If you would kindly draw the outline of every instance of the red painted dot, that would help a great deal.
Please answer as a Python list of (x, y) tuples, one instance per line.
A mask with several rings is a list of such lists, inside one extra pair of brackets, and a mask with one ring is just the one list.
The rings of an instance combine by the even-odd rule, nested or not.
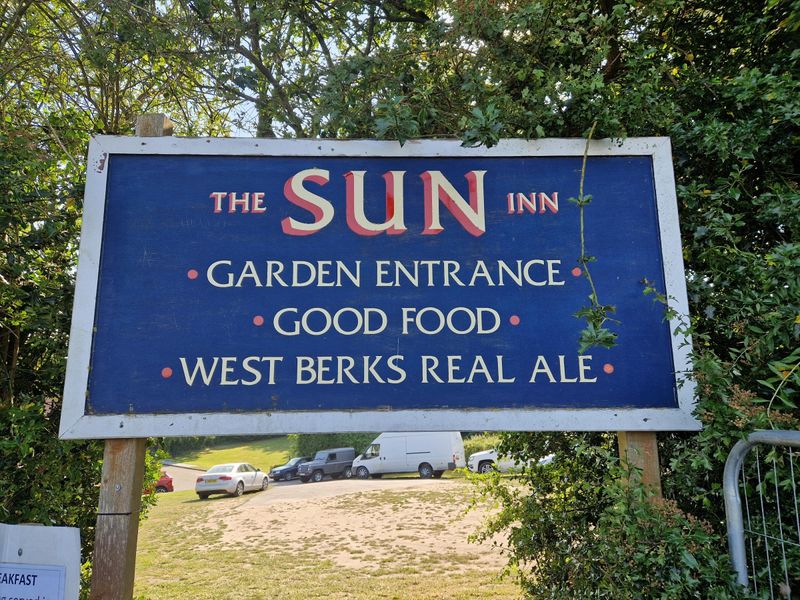
[(169, 367), (166, 367), (162, 369), (161, 373), (162, 377), (166, 379), (170, 378), (173, 374), (173, 370)]
[(197, 278), (199, 274), (197, 270), (193, 269), (191, 269), (187, 271), (187, 277), (191, 280), (193, 280)]
[(603, 365), (603, 371), (607, 374), (611, 374), (613, 373), (615, 369), (613, 365), (609, 363), (607, 363)]
[(578, 277), (582, 275), (582, 270), (580, 267), (576, 267), (571, 270), (571, 274), (576, 277)]
[(259, 326), (259, 327), (263, 325), (265, 321), (264, 317), (260, 315), (257, 315), (253, 317), (252, 321), (255, 326)]
[(519, 316), (515, 315), (513, 315), (509, 318), (509, 322), (514, 326), (515, 326), (519, 325), (521, 320)]

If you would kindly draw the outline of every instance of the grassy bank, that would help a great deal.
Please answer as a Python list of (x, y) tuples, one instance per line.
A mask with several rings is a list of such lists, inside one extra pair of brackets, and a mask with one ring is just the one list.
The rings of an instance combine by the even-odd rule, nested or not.
[(205, 469), (216, 464), (232, 462), (246, 462), (267, 471), (272, 466), (283, 464), (290, 458), (291, 448), (290, 440), (286, 437), (276, 437), (246, 442), (238, 441), (230, 442), (220, 441), (202, 449), (185, 451), (172, 457), (175, 462), (190, 464)]

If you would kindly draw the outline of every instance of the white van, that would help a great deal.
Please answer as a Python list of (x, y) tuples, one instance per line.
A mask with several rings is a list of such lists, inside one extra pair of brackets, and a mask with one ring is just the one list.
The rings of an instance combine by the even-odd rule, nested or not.
[(365, 479), (369, 477), (378, 478), (387, 473), (401, 473), (418, 472), (421, 478), (441, 477), (445, 470), (465, 467), (464, 448), (460, 432), (390, 432), (380, 434), (363, 453), (354, 460), (351, 470), (354, 476)]

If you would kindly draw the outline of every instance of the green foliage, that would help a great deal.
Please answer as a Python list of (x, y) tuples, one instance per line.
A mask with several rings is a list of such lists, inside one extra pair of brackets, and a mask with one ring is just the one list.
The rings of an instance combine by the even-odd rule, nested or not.
[(796, 400), (798, 391), (800, 387), (800, 347), (798, 347), (788, 356), (780, 360), (771, 361), (767, 366), (773, 374), (770, 378), (757, 381), (773, 392), (769, 400), (765, 417), (770, 418), (770, 411), (774, 404), (780, 409), (798, 409)]
[[(58, 440), (58, 415), (47, 411), (39, 402), (27, 401), (23, 397), (21, 402), (0, 409), (0, 430), (9, 433), (0, 440), (0, 464), (5, 466), (0, 472), (0, 486), (5, 490), (0, 500), (0, 523), (37, 523), (45, 525), (80, 527), (84, 557), (90, 557), (93, 544), (103, 450), (102, 441), (66, 442)], [(146, 459), (141, 518), (145, 517), (148, 510), (156, 501), (153, 485), (160, 475), (162, 453), (157, 450), (146, 453)]]
[(157, 498), (155, 488), (155, 484), (160, 477), (162, 469), (162, 462), (167, 456), (166, 452), (156, 444), (156, 440), (152, 439), (148, 441), (148, 449), (145, 455), (145, 467), (143, 479), (143, 489), (139, 519), (141, 521), (145, 519), (149, 511), (157, 502)]
[(377, 138), (398, 140), (401, 144), (411, 138), (419, 137), (419, 124), (415, 117), (410, 106), (405, 101), (405, 97), (397, 96), (386, 102), (379, 102), (376, 108), (377, 117), (375, 122)]
[(188, 451), (201, 449), (209, 447), (216, 439), (214, 436), (191, 436), (187, 437), (173, 437), (161, 439), (161, 446), (169, 457), (173, 457), (177, 455)]
[[(76, 240), (79, 231), (82, 188), (82, 166), (72, 159), (86, 141), (85, 124), (73, 110), (46, 112), (29, 97), (28, 104), (14, 102), (14, 94), (24, 90), (31, 94), (43, 91), (19, 82), (0, 105), (0, 433), (0, 482), (3, 492), (0, 502), (0, 521), (8, 523), (36, 523), (80, 527), (84, 556), (91, 555), (103, 445), (96, 442), (59, 442), (58, 431), (74, 273)], [(9, 40), (8, 54), (0, 53), (0, 67), (17, 52)]]
[(625, 471), (616, 462), (613, 436), (602, 434), (506, 435), (504, 450), (535, 459), (548, 450), (556, 451), (556, 461), (547, 465), (536, 465), (524, 470), (524, 486), (494, 474), (475, 478), (482, 497), (500, 500), (502, 508), (475, 537), (485, 541), (500, 532), (509, 533), (509, 544), (513, 550), (509, 572), (515, 574), (527, 595), (536, 599), (645, 598), (717, 598), (722, 599), (744, 597), (736, 583), (724, 545), (724, 537), (708, 523), (682, 511), (674, 500), (658, 501), (649, 498), (641, 485), (636, 484), (636, 474)]
[(196, 450), (211, 448), (219, 444), (229, 444), (236, 442), (262, 441), (270, 438), (283, 437), (281, 436), (257, 436), (249, 435), (247, 436), (227, 436), (223, 437), (207, 436), (196, 436), (160, 438), (159, 443), (161, 448), (166, 452), (169, 457), (174, 457), (180, 454), (184, 454)]
[(340, 434), (299, 434), (291, 436), (293, 449), (292, 456), (313, 456), (317, 451), (330, 448), (349, 447), (354, 447), (357, 455), (363, 451), (378, 435), (378, 433), (344, 433)]
[(0, 439), (0, 485), (4, 491), (0, 499), (0, 523), (37, 523), (52, 525), (80, 527), (85, 552), (90, 551), (95, 523), (103, 444), (95, 442), (61, 442), (57, 438), (58, 422), (53, 413), (48, 414), (39, 402), (23, 401), (15, 405), (0, 408), (0, 431), (6, 432)]
[(92, 571), (92, 564), (90, 560), (86, 560), (81, 564), (80, 571), (80, 587), (79, 600), (89, 600), (90, 592), (90, 587)]
[[(736, 582), (727, 553), (719, 550), (724, 548), (724, 538), (709, 525), (680, 510), (674, 501), (650, 502), (644, 500), (642, 490), (624, 485), (620, 479), (605, 482), (604, 489), (609, 504), (598, 520), (596, 526), (582, 535), (567, 562), (571, 588), (581, 593), (571, 597), (612, 598), (659, 598), (664, 599), (689, 598), (728, 599), (746, 596)], [(527, 590), (536, 597), (563, 597), (564, 589), (557, 585), (541, 591), (535, 582)], [(611, 470), (610, 474), (620, 476), (619, 471)]]
[(465, 146), (475, 146), (484, 145), (488, 147), (496, 145), (499, 140), (503, 126), (500, 113), (494, 104), (490, 103), (484, 110), (478, 107), (473, 108), (467, 116), (462, 117), (459, 123), (459, 127), (463, 131), (462, 138)]

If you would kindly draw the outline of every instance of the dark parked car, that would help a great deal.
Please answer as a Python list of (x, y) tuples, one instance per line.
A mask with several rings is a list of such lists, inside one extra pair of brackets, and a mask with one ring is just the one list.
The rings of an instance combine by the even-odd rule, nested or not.
[(308, 462), (312, 460), (310, 457), (296, 457), (291, 459), (285, 464), (280, 466), (276, 466), (271, 469), (269, 473), (269, 478), (275, 481), (283, 480), (284, 481), (288, 481), (297, 476), (298, 468), (300, 464)]
[(348, 478), (352, 477), (352, 464), (356, 454), (354, 448), (336, 448), (318, 451), (314, 456), (313, 460), (299, 465), (297, 474), (301, 481), (305, 483), (309, 481), (320, 482), (326, 475), (330, 475), (333, 479), (337, 479), (341, 477)]

